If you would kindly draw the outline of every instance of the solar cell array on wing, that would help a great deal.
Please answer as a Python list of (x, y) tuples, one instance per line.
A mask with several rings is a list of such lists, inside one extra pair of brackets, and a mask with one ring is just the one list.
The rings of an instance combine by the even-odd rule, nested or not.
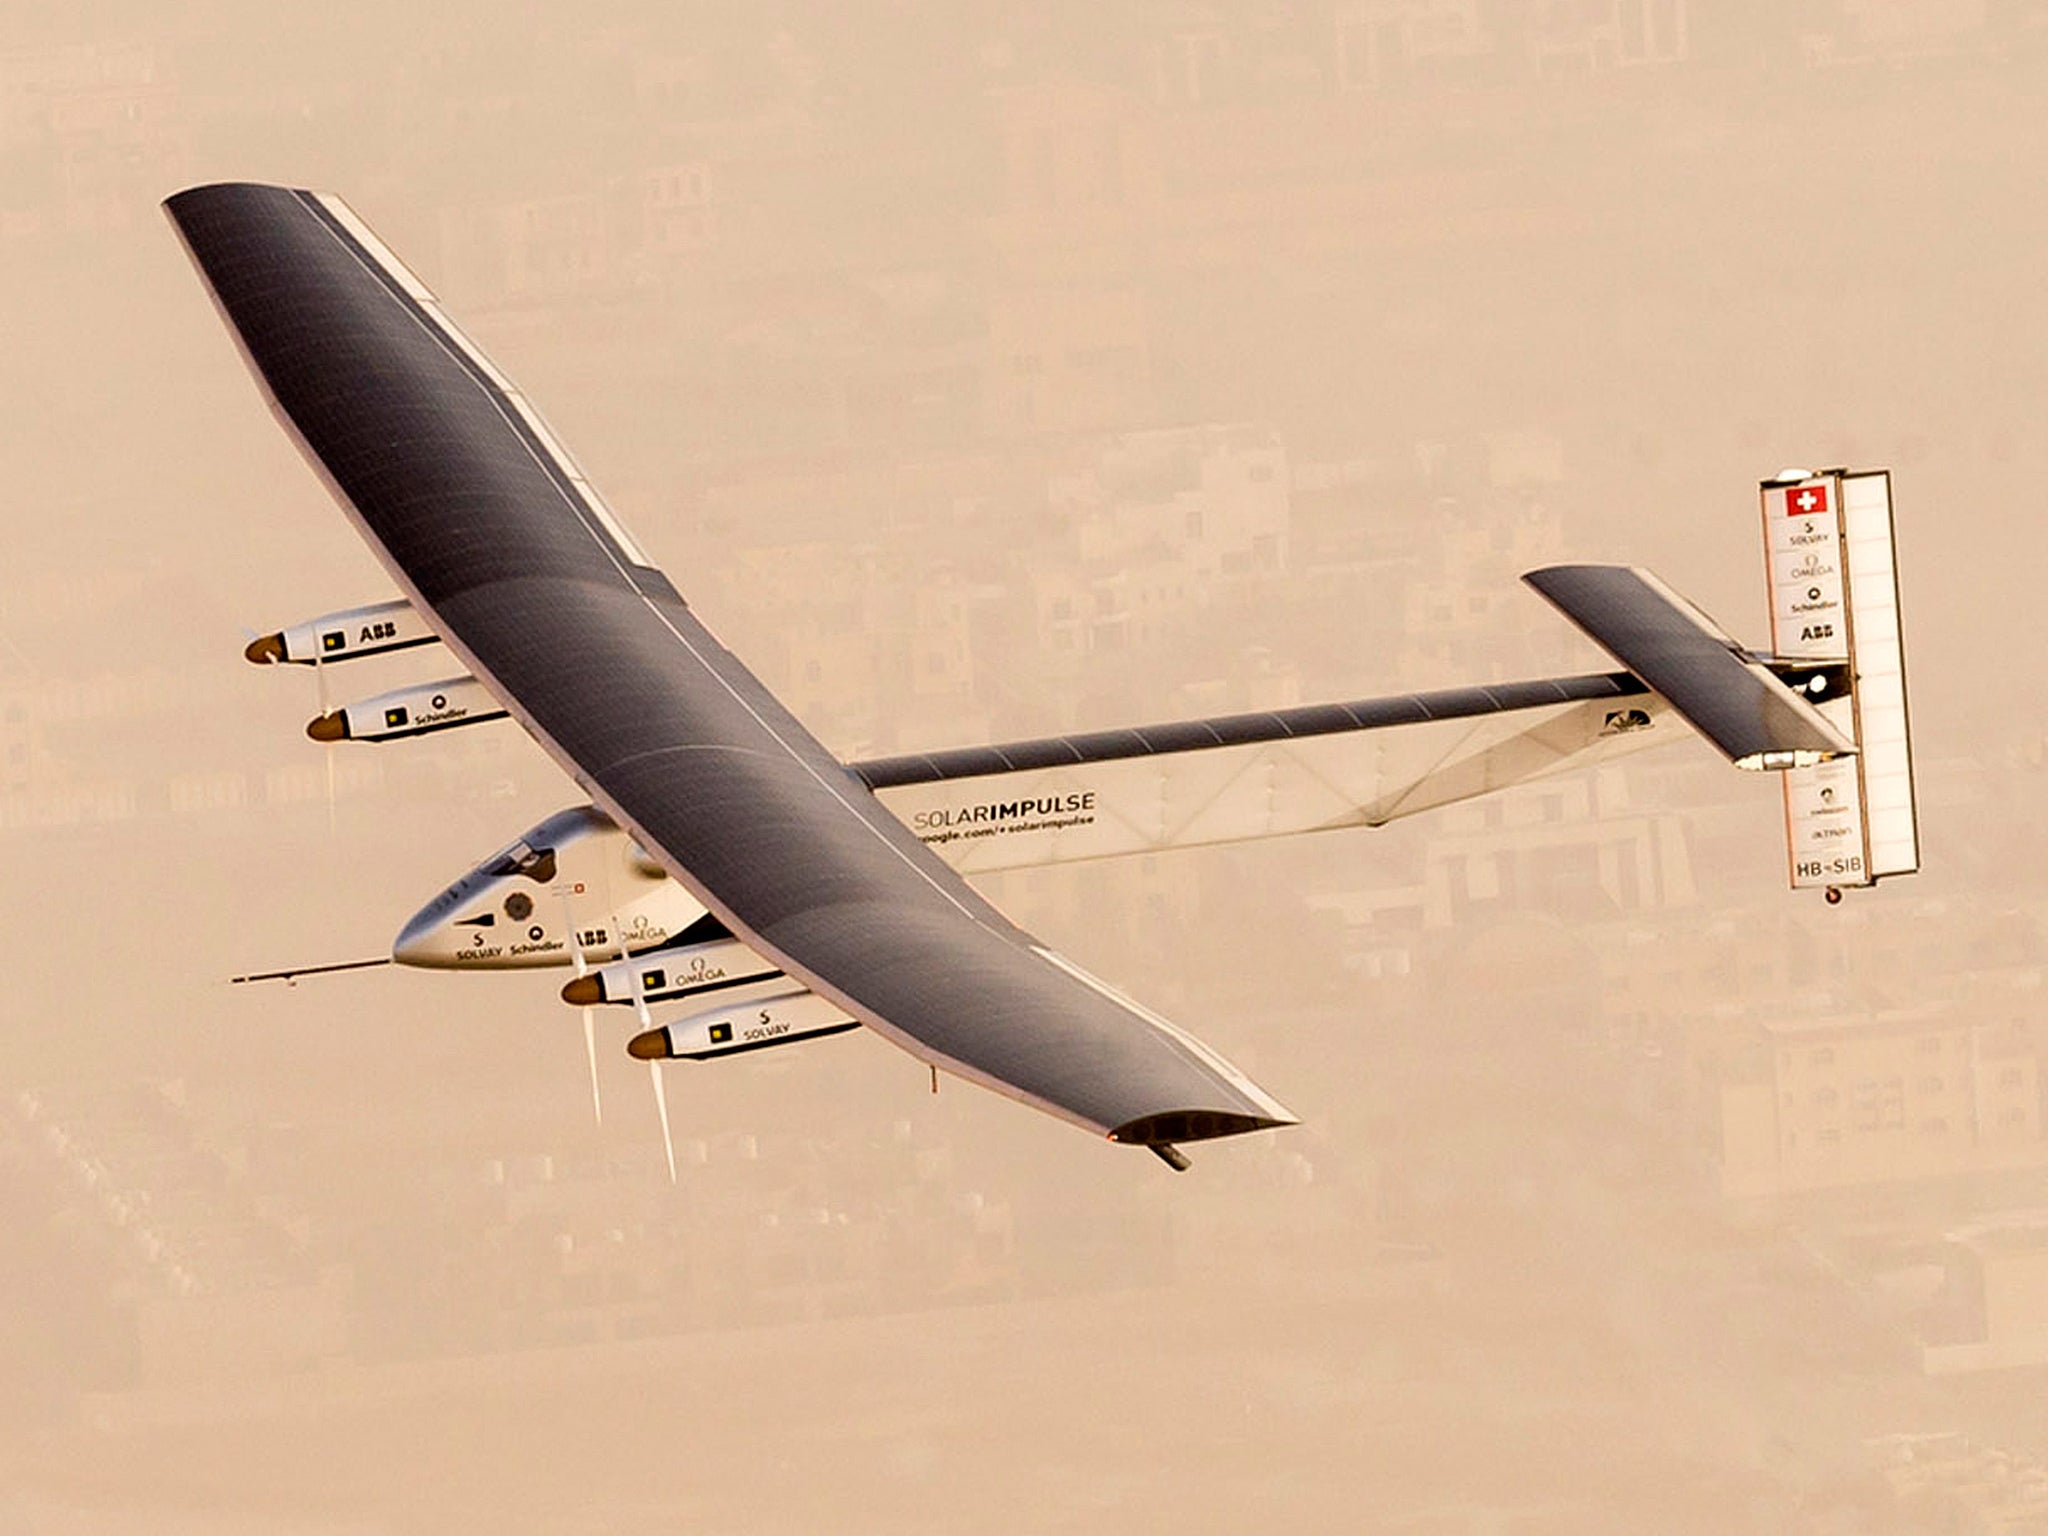
[(1154, 1146), (1290, 1123), (1290, 1113), (1207, 1048), (1049, 952), (1013, 925), (919, 843), (701, 624), (628, 536), (522, 396), (449, 321), (426, 288), (335, 198), (281, 187), (227, 183), (180, 193), (165, 206), (275, 408), (398, 582), (470, 668), (585, 788), (715, 913), (806, 984), (917, 1055), (1072, 1122), (1120, 1139)]
[(1780, 769), (1813, 764), (1856, 752), (1853, 742), (1696, 607), (1649, 572), (1638, 568), (1590, 565), (1561, 565), (1530, 572), (1522, 578), (1625, 664), (1741, 768)]

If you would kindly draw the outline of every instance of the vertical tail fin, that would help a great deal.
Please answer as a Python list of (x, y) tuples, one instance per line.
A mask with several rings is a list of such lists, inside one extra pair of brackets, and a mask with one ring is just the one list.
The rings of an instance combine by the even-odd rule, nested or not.
[(1843, 887), (1867, 886), (1886, 876), (1914, 873), (1919, 867), (1919, 847), (1889, 471), (1789, 471), (1760, 486), (1774, 653), (1782, 659), (1819, 662), (1847, 660), (1848, 692), (1816, 704), (1822, 715), (1856, 743), (1856, 754), (1784, 773), (1790, 877), (1794, 889), (1824, 887), (1834, 901)]

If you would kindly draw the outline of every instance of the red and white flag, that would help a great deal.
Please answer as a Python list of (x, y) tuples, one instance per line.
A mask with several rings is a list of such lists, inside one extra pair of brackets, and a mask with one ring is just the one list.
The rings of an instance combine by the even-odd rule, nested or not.
[(1791, 488), (1785, 494), (1785, 509), (1787, 514), (1794, 516), (1825, 515), (1829, 510), (1828, 487), (1824, 483)]

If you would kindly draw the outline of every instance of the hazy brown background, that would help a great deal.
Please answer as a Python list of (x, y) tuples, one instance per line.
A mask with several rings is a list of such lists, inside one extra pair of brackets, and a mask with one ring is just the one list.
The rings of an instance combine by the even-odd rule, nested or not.
[[(2048, 1429), (2041, 964), (2043, 538), (2048, 8), (2034, 0), (1329, 0), (1290, 4), (356, 5), (192, 4), (16, 7), (0, 37), (0, 436), (8, 501), (0, 576), (0, 920), (10, 961), (0, 1078), (0, 1532), (947, 1531), (1345, 1529), (1423, 1533), (2040, 1531)], [(1896, 483), (1928, 873), (1829, 909), (1785, 892), (1778, 793), (1694, 747), (1388, 832), (1004, 878), (991, 894), (1053, 943), (1199, 1030), (1305, 1115), (1303, 1129), (1200, 1149), (1186, 1178), (956, 1083), (933, 1100), (915, 1063), (865, 1035), (669, 1074), (685, 1176), (668, 1187), (644, 1083), (607, 1020), (608, 1123), (590, 1125), (575, 1020), (542, 979), (372, 973), (262, 992), (222, 984), (246, 967), (373, 954), (438, 885), (574, 794), (510, 727), (339, 755), (331, 835), (308, 681), (244, 666), (242, 626), (269, 628), (390, 590), (263, 408), (154, 204), (181, 184), (271, 178), (344, 193), (524, 387), (709, 623), (836, 748), (852, 755), (1600, 664), (1513, 577), (1555, 557), (1649, 563), (1747, 637), (1765, 633), (1753, 484), (1785, 463), (1889, 465)], [(1244, 445), (1278, 442), (1290, 472), (1261, 491), (1232, 478)], [(1200, 513), (1184, 540), (1118, 534), (1173, 497)], [(345, 697), (427, 674), (418, 657), (336, 676)], [(1597, 876), (1602, 846), (1640, 872), (1623, 890)]]

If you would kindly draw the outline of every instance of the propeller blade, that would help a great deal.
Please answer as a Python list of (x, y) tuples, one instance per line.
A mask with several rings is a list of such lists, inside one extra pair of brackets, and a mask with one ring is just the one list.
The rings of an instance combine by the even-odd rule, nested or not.
[[(583, 1006), (581, 1013), (595, 1119), (600, 1127), (603, 1123), (603, 1116), (595, 1034), (595, 1012), (592, 1006)], [(566, 887), (559, 892), (569, 952), (575, 975), (580, 979), (589, 969), (569, 892)]]
[[(636, 963), (628, 966), (627, 972), (630, 988), (631, 1000), (635, 1008), (638, 1020), (643, 1030), (651, 1027), (651, 1013), (644, 994), (640, 966)], [(615, 913), (612, 919), (614, 932), (620, 936), (619, 951), (622, 959), (631, 960), (624, 941), (623, 931)]]
[(588, 965), (584, 952), (580, 932), (577, 927), (573, 908), (568, 891), (564, 889), (560, 894), (571, 959), (575, 975), (580, 978), (587, 973)]
[(649, 1067), (664, 1144), (669, 1176), (672, 1184), (678, 1183), (674, 1148), (664, 1082), (659, 1061), (650, 1060)]
[[(333, 743), (323, 744), (325, 764), (325, 784), (328, 831), (331, 839), (336, 833), (336, 775)], [(312, 666), (316, 696), (316, 719), (323, 718), (331, 713), (329, 694), (322, 657), (316, 649)]]

